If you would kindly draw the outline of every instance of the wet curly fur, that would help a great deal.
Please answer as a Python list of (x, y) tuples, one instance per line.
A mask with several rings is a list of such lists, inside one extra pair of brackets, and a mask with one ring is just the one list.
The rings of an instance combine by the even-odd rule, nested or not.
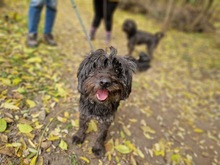
[(123, 24), (122, 29), (126, 34), (127, 36), (128, 42), (127, 47), (128, 45), (128, 55), (132, 55), (132, 51), (133, 52), (136, 45), (138, 45), (145, 44), (147, 48), (148, 55), (152, 58), (154, 49), (156, 48), (160, 40), (164, 37), (164, 33), (162, 32), (158, 32), (154, 34), (149, 33), (144, 31), (138, 30), (137, 27), (136, 23), (132, 20), (130, 19), (126, 19)]
[(93, 52), (82, 61), (79, 67), (77, 75), (78, 79), (78, 90), (80, 94), (79, 109), (80, 113), (79, 122), (79, 129), (76, 134), (72, 137), (72, 141), (76, 144), (83, 143), (86, 135), (86, 131), (88, 127), (88, 124), (91, 119), (95, 119), (98, 120), (99, 126), (98, 136), (94, 145), (92, 148), (92, 152), (99, 158), (105, 155), (105, 151), (104, 142), (107, 135), (108, 129), (110, 125), (114, 118), (115, 113), (119, 105), (120, 101), (127, 98), (131, 92), (132, 82), (132, 75), (135, 70), (135, 63), (125, 57), (117, 56), (116, 48), (110, 47), (110, 55), (105, 50), (99, 49)]
[(150, 68), (150, 64), (151, 60), (149, 56), (149, 54), (148, 56), (145, 52), (141, 52), (139, 53), (139, 57), (137, 60), (135, 57), (131, 56), (127, 56), (127, 58), (135, 63), (138, 71), (143, 72), (141, 71), (145, 71)]

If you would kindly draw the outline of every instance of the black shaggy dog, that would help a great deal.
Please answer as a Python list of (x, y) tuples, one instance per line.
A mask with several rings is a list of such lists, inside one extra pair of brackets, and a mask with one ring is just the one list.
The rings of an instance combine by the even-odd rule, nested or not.
[(125, 57), (116, 56), (117, 53), (115, 48), (110, 47), (110, 54), (101, 49), (99, 49), (93, 52), (87, 57), (82, 61), (79, 67), (77, 75), (78, 79), (78, 90), (80, 94), (79, 109), (80, 113), (79, 122), (79, 129), (76, 134), (72, 137), (72, 141), (76, 144), (83, 143), (86, 135), (86, 131), (88, 127), (88, 124), (91, 119), (95, 119), (98, 120), (99, 126), (99, 131), (98, 136), (94, 145), (91, 151), (99, 158), (105, 155), (105, 151), (104, 142), (107, 135), (107, 132), (110, 125), (114, 118), (115, 113), (119, 105), (120, 101), (126, 99), (129, 95), (131, 91), (132, 83), (132, 75), (135, 70), (135, 63)]
[(137, 59), (132, 56), (127, 56), (127, 58), (135, 63), (137, 67), (137, 70), (141, 72), (144, 71), (145, 71), (150, 68), (150, 64), (151, 60), (149, 56), (150, 55), (145, 54), (147, 53), (141, 52), (140, 51), (139, 58)]
[(128, 44), (127, 44), (129, 52), (128, 51), (129, 55), (132, 55), (133, 50), (134, 52), (135, 45), (145, 44), (147, 47), (148, 54), (152, 59), (154, 49), (156, 48), (160, 40), (160, 39), (164, 37), (164, 33), (160, 32), (153, 34), (146, 32), (138, 30), (137, 27), (136, 23), (132, 20), (130, 19), (126, 19), (128, 20), (125, 20), (122, 27), (124, 32), (126, 33), (128, 41)]

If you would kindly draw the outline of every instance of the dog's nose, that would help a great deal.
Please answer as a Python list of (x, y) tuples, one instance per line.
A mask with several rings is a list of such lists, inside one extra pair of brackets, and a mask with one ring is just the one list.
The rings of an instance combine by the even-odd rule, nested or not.
[(108, 78), (105, 78), (101, 79), (99, 83), (101, 87), (109, 87), (111, 84), (111, 80)]

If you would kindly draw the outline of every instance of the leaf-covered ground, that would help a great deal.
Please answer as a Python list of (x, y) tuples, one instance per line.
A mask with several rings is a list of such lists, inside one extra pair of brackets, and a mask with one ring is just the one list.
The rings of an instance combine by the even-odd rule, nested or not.
[[(217, 37), (211, 34), (188, 34), (172, 30), (168, 31), (155, 52), (151, 67), (148, 71), (135, 74), (133, 82), (133, 90), (129, 99), (121, 103), (114, 122), (110, 128), (106, 143), (107, 152), (105, 158), (99, 160), (94, 157), (91, 150), (97, 130), (96, 121), (90, 123), (86, 140), (82, 145), (76, 146), (71, 143), (71, 136), (78, 130), (78, 98), (76, 72), (79, 64), (86, 54), (90, 53), (90, 47), (86, 40), (79, 22), (69, 1), (59, 1), (57, 18), (54, 33), (56, 39), (59, 45), (55, 48), (45, 45), (42, 39), (39, 47), (32, 49), (26, 47), (25, 42), (27, 30), (27, 23), (28, 1), (12, 1), (7, 0), (0, 4), (0, 114), (0, 162), (4, 165), (18, 164), (71, 165), (81, 164), (102, 165), (154, 165), (158, 164), (177, 165), (219, 165), (220, 157), (220, 50), (217, 46)], [(127, 54), (126, 37), (120, 28), (125, 18), (135, 19), (139, 28), (151, 32), (160, 31), (161, 24), (157, 23), (143, 15), (127, 13), (118, 9), (115, 14), (112, 45), (117, 48), (119, 56)], [(92, 1), (84, 1), (76, 0), (77, 6), (86, 28), (89, 29), (92, 18)], [(106, 49), (104, 42), (105, 32), (102, 24), (93, 43), (94, 47)], [(42, 37), (44, 17), (42, 16), (38, 37)], [(140, 46), (136, 48), (135, 54), (146, 49)]]

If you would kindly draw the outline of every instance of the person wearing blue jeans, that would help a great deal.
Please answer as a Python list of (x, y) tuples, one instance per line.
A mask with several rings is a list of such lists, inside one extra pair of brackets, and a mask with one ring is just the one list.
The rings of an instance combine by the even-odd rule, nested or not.
[(44, 34), (44, 38), (46, 43), (52, 46), (56, 46), (57, 45), (53, 38), (52, 31), (56, 16), (57, 8), (56, 10), (57, 4), (57, 0), (31, 0), (30, 3), (28, 17), (28, 28), (27, 45), (30, 47), (34, 47), (38, 45), (38, 39), (37, 41), (38, 31), (38, 27), (40, 19), (42, 8), (46, 5), (45, 19)]

